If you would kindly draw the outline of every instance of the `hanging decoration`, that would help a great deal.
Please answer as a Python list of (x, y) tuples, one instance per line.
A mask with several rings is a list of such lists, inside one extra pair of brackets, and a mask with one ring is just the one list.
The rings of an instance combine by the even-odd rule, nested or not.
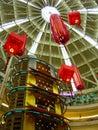
[(74, 65), (72, 66), (74, 70), (73, 79), (74, 82), (77, 90), (81, 90), (80, 91), (84, 89), (84, 85), (79, 72), (77, 67)]
[(68, 23), (71, 25), (80, 25), (81, 24), (81, 20), (80, 13), (79, 11), (71, 11), (73, 12), (68, 12)]
[(69, 66), (65, 64), (63, 64), (60, 68), (58, 72), (58, 74), (59, 78), (60, 78), (65, 82), (70, 83), (71, 81), (72, 76), (73, 78), (74, 70), (72, 66)]
[(8, 37), (5, 43), (4, 48), (8, 54), (13, 55), (15, 55), (22, 56), (24, 52), (26, 47), (26, 43), (27, 37), (25, 34), (19, 35), (13, 32), (11, 32)]
[(52, 35), (56, 43), (60, 44), (64, 44), (63, 45), (67, 43), (67, 42), (70, 38), (69, 33), (66, 26), (63, 21), (61, 17), (57, 14), (52, 14), (50, 17), (50, 25), (52, 33)]
[(7, 62), (5, 66), (4, 71), (6, 71), (9, 65), (12, 58), (12, 55), (15, 55), (22, 56), (24, 52), (26, 47), (26, 43), (27, 37), (25, 34), (20, 35), (15, 33), (16, 32), (11, 32), (8, 37), (3, 47), (4, 47), (5, 51), (9, 54), (8, 57)]

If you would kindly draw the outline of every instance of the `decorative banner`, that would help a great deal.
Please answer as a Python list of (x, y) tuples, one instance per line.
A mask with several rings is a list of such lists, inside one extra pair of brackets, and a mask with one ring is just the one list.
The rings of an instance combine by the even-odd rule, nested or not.
[(66, 26), (61, 18), (58, 14), (52, 14), (50, 17), (50, 24), (52, 32), (52, 35), (56, 43), (61, 44), (66, 44), (67, 42), (70, 38), (69, 33)]
[(71, 81), (72, 76), (73, 78), (74, 70), (72, 66), (70, 66), (63, 64), (60, 68), (58, 72), (58, 74), (59, 78), (60, 78), (65, 82), (70, 83)]
[(68, 23), (71, 25), (80, 25), (81, 23), (80, 12), (78, 11), (71, 11), (73, 12), (68, 12)]
[(12, 55), (10, 54), (15, 55), (22, 56), (24, 52), (26, 47), (26, 43), (27, 37), (25, 34), (19, 35), (13, 32), (11, 32), (8, 37), (6, 42), (5, 43), (4, 48), (8, 53), (8, 54)]
[(73, 66), (72, 66), (74, 70), (73, 79), (74, 82), (77, 89), (78, 90), (83, 90), (84, 89), (84, 85), (79, 72), (78, 69), (74, 64)]

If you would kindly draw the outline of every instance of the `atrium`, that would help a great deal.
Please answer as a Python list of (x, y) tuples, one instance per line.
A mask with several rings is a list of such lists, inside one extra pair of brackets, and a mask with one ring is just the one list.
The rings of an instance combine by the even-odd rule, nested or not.
[[(65, 64), (69, 66), (74, 65), (77, 67), (84, 85), (84, 89), (78, 91), (72, 79), (70, 85), (58, 78), (58, 82), (64, 87), (59, 87), (63, 102), (64, 107), (63, 114), (65, 122), (67, 122), (70, 127), (63, 130), (67, 130), (98, 130), (98, 0), (0, 0), (0, 130), (12, 130), (12, 128), (4, 129), (5, 122), (4, 119), (7, 116), (9, 109), (10, 100), (7, 96), (11, 94), (12, 85), (11, 87), (11, 79), (13, 72), (14, 65), (16, 64), (17, 73), (20, 68), (18, 68), (18, 61), (25, 57), (27, 58), (29, 68), (32, 63), (33, 66), (36, 62), (40, 62), (43, 64), (47, 64), (51, 69), (56, 68), (52, 73), (58, 72), (61, 66)], [(22, 34), (26, 34), (27, 38), (26, 44), (26, 48), (22, 56), (16, 55), (9, 55), (4, 48), (7, 39), (11, 32), (21, 35)], [(70, 36), (69, 40), (63, 44), (56, 43), (53, 37), (50, 18), (52, 14), (57, 14), (62, 20), (66, 26), (67, 29)], [(80, 17), (80, 23), (76, 24), (71, 23), (72, 19), (70, 20), (69, 14), (74, 12), (78, 12)], [(46, 126), (44, 129), (37, 127), (31, 130), (46, 130)], [(49, 127), (49, 130), (61, 130), (61, 128), (53, 129)], [(34, 60), (35, 59), (34, 63), (29, 60), (31, 56)], [(13, 130), (27, 130), (24, 128), (18, 129), (18, 128)], [(42, 102), (45, 102), (44, 97), (41, 97)], [(19, 80), (15, 81), (15, 84)], [(47, 124), (49, 122), (44, 122)], [(56, 127), (54, 122), (54, 127)], [(53, 99), (55, 98), (51, 96)]]

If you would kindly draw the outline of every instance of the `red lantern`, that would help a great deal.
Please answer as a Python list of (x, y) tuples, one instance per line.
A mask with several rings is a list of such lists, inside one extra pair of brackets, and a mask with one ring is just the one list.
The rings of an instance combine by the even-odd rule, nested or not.
[(63, 64), (60, 68), (58, 72), (58, 74), (59, 78), (60, 78), (65, 82), (70, 83), (71, 79), (73, 76), (74, 70), (72, 66), (70, 66)]
[(16, 55), (20, 56), (23, 55), (23, 54), (25, 50), (27, 37), (25, 34), (19, 35), (13, 32), (11, 32), (8, 37), (6, 42), (5, 43), (4, 48), (9, 54)]
[(74, 11), (72, 12), (68, 12), (68, 23), (71, 25), (80, 25), (81, 23), (80, 12), (78, 11)]
[(52, 14), (50, 17), (50, 24), (52, 32), (52, 35), (56, 43), (61, 44), (65, 44), (70, 38), (69, 33), (66, 26), (61, 18), (58, 14)]
[(74, 72), (73, 76), (73, 80), (78, 91), (79, 90), (83, 90), (84, 89), (84, 85), (79, 72), (77, 67), (74, 65), (73, 66)]

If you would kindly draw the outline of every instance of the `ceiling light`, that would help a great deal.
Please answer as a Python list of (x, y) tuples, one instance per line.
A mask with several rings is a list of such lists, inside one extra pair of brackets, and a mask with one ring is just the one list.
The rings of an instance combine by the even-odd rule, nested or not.
[(46, 7), (42, 8), (41, 13), (42, 17), (46, 22), (50, 23), (50, 18), (51, 14), (56, 14), (60, 15), (59, 11), (54, 7), (50, 6), (44, 6)]
[(7, 104), (3, 103), (1, 104), (5, 107), (9, 107)]

